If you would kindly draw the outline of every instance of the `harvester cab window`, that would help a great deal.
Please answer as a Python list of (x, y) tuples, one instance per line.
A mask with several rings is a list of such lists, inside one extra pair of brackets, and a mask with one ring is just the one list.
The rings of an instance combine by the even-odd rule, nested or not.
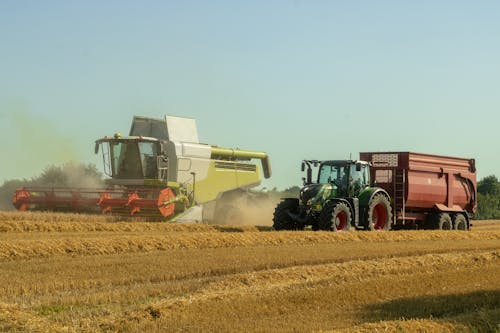
[(149, 179), (153, 179), (157, 178), (157, 145), (153, 142), (139, 142), (139, 149), (142, 166), (143, 174), (144, 178)]
[(112, 154), (113, 174), (116, 178), (127, 179), (138, 179), (143, 178), (138, 146), (136, 142), (109, 142), (112, 147)]

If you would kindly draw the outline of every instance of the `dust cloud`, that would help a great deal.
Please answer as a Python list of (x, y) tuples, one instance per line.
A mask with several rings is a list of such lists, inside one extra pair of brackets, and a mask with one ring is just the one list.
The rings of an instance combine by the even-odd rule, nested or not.
[(0, 179), (28, 178), (32, 176), (41, 170), (45, 165), (65, 163), (69, 161), (79, 161), (84, 155), (77, 142), (76, 136), (71, 136), (66, 133), (52, 121), (33, 111), (29, 104), (21, 100), (0, 103), (2, 114), (0, 128), (0, 139), (3, 143), (2, 147), (3, 155), (9, 158), (3, 159), (0, 171)]
[(279, 200), (271, 196), (264, 192), (252, 192), (249, 194), (242, 193), (236, 197), (231, 197), (220, 199), (217, 204), (219, 208), (216, 211), (214, 224), (241, 226), (272, 226), (274, 210)]
[(243, 217), (241, 223), (243, 225), (269, 226), (273, 226), (273, 218), (274, 210), (278, 202), (269, 198), (267, 199), (261, 199), (257, 204), (253, 205), (246, 203), (241, 204), (236, 207), (240, 209)]
[(69, 187), (86, 188), (103, 188), (105, 185), (102, 179), (100, 174), (95, 171), (90, 165), (86, 166), (72, 162), (65, 164), (62, 168), (62, 174), (66, 181), (64, 185)]

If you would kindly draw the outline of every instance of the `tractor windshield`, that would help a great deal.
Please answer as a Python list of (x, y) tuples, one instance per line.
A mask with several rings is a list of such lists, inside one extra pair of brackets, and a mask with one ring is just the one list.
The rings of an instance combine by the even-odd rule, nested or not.
[(358, 196), (361, 191), (367, 186), (369, 185), (369, 171), (368, 164), (354, 161), (325, 161), (320, 167), (318, 175), (318, 183), (323, 184), (329, 183), (342, 192), (339, 192), (352, 197)]
[(343, 165), (335, 165), (323, 164), (320, 168), (318, 176), (318, 183), (323, 184), (327, 183), (331, 183), (338, 187), (346, 187), (347, 183), (347, 175), (348, 169)]

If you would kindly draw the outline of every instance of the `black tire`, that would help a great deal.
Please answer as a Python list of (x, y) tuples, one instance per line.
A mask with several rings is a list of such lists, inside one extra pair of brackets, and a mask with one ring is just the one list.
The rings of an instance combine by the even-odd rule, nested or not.
[(276, 230), (296, 230), (297, 226), (295, 222), (291, 219), (288, 213), (290, 212), (297, 215), (299, 203), (297, 199), (285, 199), (278, 204), (275, 209), (273, 219), (273, 228)]
[(350, 228), (352, 220), (351, 212), (347, 204), (343, 202), (333, 202), (331, 201), (326, 203), (322, 210), (320, 214), (318, 225), (320, 230), (335, 231), (348, 231)]
[(458, 214), (454, 216), (453, 221), (453, 228), (456, 230), (468, 230), (467, 220), (465, 216), (462, 214)]
[(366, 226), (367, 224), (367, 230), (390, 230), (391, 225), (392, 221), (392, 211), (391, 206), (389, 200), (385, 195), (380, 193), (375, 195), (371, 200), (368, 207)]
[(432, 222), (433, 229), (442, 230), (452, 230), (452, 225), (453, 227), (451, 216), (447, 213), (439, 213), (434, 216), (433, 223)]

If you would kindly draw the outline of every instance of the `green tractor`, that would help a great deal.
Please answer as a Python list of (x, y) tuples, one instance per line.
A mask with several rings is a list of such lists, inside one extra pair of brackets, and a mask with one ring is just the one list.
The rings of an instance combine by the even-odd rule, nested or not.
[[(305, 185), (301, 188), (299, 198), (283, 198), (275, 209), (273, 221), (274, 230), (301, 230), (309, 226), (314, 230), (347, 231), (351, 228), (362, 230), (389, 230), (392, 222), (392, 212), (389, 194), (384, 189), (374, 186), (370, 182), (370, 166), (368, 162), (351, 160), (330, 160), (326, 161), (310, 160), (303, 160), (302, 165), (302, 172), (306, 171), (306, 177), (302, 178)], [(317, 179), (313, 182), (313, 167), (317, 172)]]

